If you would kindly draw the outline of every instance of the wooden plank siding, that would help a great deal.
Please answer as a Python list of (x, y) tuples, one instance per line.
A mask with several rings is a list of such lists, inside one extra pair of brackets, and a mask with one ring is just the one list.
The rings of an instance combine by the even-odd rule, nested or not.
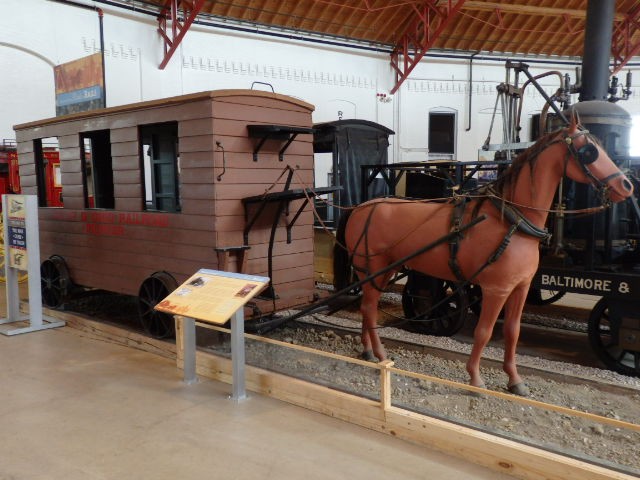
[[(286, 151), (283, 160), (279, 160), (278, 153), (284, 143), (279, 140), (265, 142), (258, 153), (257, 162), (253, 158), (253, 152), (260, 139), (248, 138), (247, 124), (278, 124), (305, 127), (312, 127), (311, 117), (307, 108), (270, 103), (264, 98), (239, 96), (216, 99), (213, 110), (216, 139), (224, 148), (224, 159), (226, 163), (224, 174), (216, 184), (215, 212), (217, 241), (218, 246), (241, 245), (245, 221), (245, 210), (240, 202), (242, 198), (263, 194), (267, 191), (278, 192), (284, 189), (286, 177), (282, 175), (286, 166), (296, 167), (298, 176), (313, 183), (313, 140), (311, 135), (299, 135)], [(300, 204), (300, 200), (291, 203), (285, 216), (279, 220), (273, 251), (273, 282), (276, 293), (279, 297), (278, 305), (287, 307), (309, 302), (313, 294), (313, 221), (309, 209), (298, 218), (292, 232), (292, 242), (287, 244), (285, 224), (291, 221)], [(262, 212), (249, 233), (249, 244), (251, 248), (247, 253), (247, 272), (266, 275), (266, 270), (270, 231), (274, 218), (274, 206), (270, 205)], [(218, 149), (214, 157), (216, 177), (223, 172), (223, 156)], [(295, 177), (290, 188), (300, 188)], [(256, 205), (249, 207), (250, 218), (256, 210)], [(258, 114), (250, 114), (256, 107), (260, 107)]]
[[(16, 126), (23, 193), (36, 195), (34, 139), (58, 137), (64, 204), (63, 208), (40, 208), (40, 237), (42, 261), (52, 255), (60, 255), (66, 260), (73, 282), (83, 286), (136, 295), (142, 282), (155, 271), (168, 271), (180, 283), (200, 268), (219, 268), (216, 248), (242, 246), (246, 221), (242, 198), (284, 190), (286, 176), (281, 176), (288, 165), (296, 170), (290, 188), (313, 186), (313, 151), (311, 135), (298, 135), (280, 161), (277, 154), (284, 142), (275, 140), (265, 142), (254, 162), (253, 153), (258, 139), (248, 137), (247, 124), (274, 124), (311, 127), (312, 106), (296, 99), (267, 92), (244, 90), (221, 90), (79, 113)], [(309, 204), (292, 227), (291, 242), (287, 243), (285, 225), (291, 222), (303, 200), (295, 200), (279, 220), (273, 250), (273, 284), (278, 297), (275, 308), (287, 308), (311, 301), (313, 295), (313, 216)], [(177, 121), (178, 131), (181, 211), (177, 213), (146, 211), (143, 195), (143, 178), (140, 155), (139, 126)], [(80, 133), (109, 129), (114, 183), (115, 210), (85, 209)], [(246, 273), (266, 275), (270, 232), (275, 213), (271, 204), (255, 223), (249, 233), (249, 249), (246, 253)], [(272, 302), (257, 301), (262, 311), (272, 311)], [(237, 254), (232, 252), (230, 265), (237, 265)], [(250, 206), (250, 215), (257, 207)]]

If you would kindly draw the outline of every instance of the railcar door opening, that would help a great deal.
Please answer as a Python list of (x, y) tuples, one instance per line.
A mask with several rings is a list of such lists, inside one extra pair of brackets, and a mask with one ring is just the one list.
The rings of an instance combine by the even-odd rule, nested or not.
[(142, 172), (144, 172), (144, 187), (145, 209), (172, 212), (180, 212), (179, 177), (178, 125), (176, 121), (162, 124), (140, 126)]
[(109, 129), (90, 132), (84, 132), (80, 134), (82, 148), (81, 153), (81, 158), (83, 170), (84, 196), (85, 208), (92, 208), (115, 209), (113, 170)]

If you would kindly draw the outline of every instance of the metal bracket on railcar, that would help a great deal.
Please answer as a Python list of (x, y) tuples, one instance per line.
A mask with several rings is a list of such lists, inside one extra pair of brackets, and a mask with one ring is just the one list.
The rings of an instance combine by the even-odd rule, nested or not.
[[(282, 191), (248, 197), (241, 199), (245, 212), (245, 227), (243, 233), (244, 246), (249, 247), (249, 234), (257, 219), (261, 216), (268, 204), (276, 204), (276, 210), (271, 227), (267, 257), (268, 267), (268, 278), (273, 279), (273, 250), (275, 242), (275, 236), (280, 219), (283, 213), (288, 210), (290, 202), (297, 200), (304, 200), (290, 221), (286, 223), (287, 243), (292, 243), (291, 232), (294, 224), (308, 204), (310, 199), (323, 194), (332, 193), (342, 188), (340, 187), (304, 188), (290, 189), (294, 170), (287, 166), (288, 174)], [(269, 286), (260, 296), (275, 300), (277, 297), (271, 280)], [(249, 210), (252, 205), (258, 205), (256, 210), (250, 217)]]
[(247, 125), (248, 136), (252, 138), (258, 138), (259, 140), (253, 151), (253, 161), (257, 161), (259, 152), (264, 144), (268, 140), (274, 140), (287, 141), (279, 151), (279, 161), (283, 161), (285, 151), (299, 134), (312, 134), (315, 130), (310, 127), (302, 127), (283, 125)]

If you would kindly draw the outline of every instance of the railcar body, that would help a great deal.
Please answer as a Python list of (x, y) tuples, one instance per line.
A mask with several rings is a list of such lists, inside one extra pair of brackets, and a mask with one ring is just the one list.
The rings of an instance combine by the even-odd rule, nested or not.
[(17, 153), (15, 141), (9, 140), (3, 140), (0, 146), (0, 194), (20, 193), (20, 188)]
[[(19, 164), (17, 152), (16, 142), (12, 140), (3, 140), (0, 146), (0, 194), (16, 194), (21, 193), (20, 177), (19, 172)], [(46, 177), (47, 181), (45, 186), (47, 199), (48, 203), (54, 206), (62, 206), (60, 178), (60, 164), (58, 151), (57, 147), (47, 146), (43, 146), (43, 153), (45, 168), (47, 172)]]
[[(145, 323), (144, 312), (199, 268), (207, 268), (272, 276), (272, 298), (259, 301), (253, 310), (265, 312), (310, 302), (313, 294), (313, 217), (303, 198), (286, 194), (297, 182), (313, 185), (313, 153), (311, 131), (313, 106), (303, 101), (275, 93), (250, 90), (218, 90), (79, 113), (15, 126), (23, 194), (38, 195), (41, 251), (44, 301), (54, 307), (66, 301), (73, 285), (139, 296), (144, 326), (159, 337), (171, 331), (154, 324), (167, 322), (151, 314)], [(47, 169), (45, 142), (58, 141), (62, 205), (53, 204), (45, 188), (51, 174)], [(279, 201), (259, 202), (264, 192), (280, 192)], [(300, 209), (299, 217), (291, 218)]]

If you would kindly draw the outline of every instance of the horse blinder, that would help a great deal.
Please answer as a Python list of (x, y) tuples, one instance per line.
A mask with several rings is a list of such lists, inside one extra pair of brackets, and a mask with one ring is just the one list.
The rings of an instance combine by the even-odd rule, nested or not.
[(576, 135), (565, 137), (565, 142), (572, 156), (583, 166), (589, 165), (593, 163), (598, 159), (599, 155), (597, 147), (592, 143), (588, 142), (577, 150), (573, 142), (575, 137), (587, 134), (587, 131), (581, 131)]
[[(570, 153), (576, 160), (584, 173), (591, 181), (593, 187), (599, 192), (603, 206), (607, 206), (611, 203), (608, 192), (609, 188), (607, 183), (612, 178), (621, 174), (621, 171), (602, 180), (595, 177), (588, 166), (598, 160), (599, 154), (598, 148), (592, 143), (588, 141), (588, 130), (581, 130), (578, 134), (565, 136), (564, 140)], [(573, 140), (576, 136), (587, 135), (587, 143), (576, 150)]]
[(577, 151), (577, 158), (579, 162), (583, 165), (590, 165), (598, 159), (599, 153), (597, 147), (591, 143), (588, 143), (581, 147)]

